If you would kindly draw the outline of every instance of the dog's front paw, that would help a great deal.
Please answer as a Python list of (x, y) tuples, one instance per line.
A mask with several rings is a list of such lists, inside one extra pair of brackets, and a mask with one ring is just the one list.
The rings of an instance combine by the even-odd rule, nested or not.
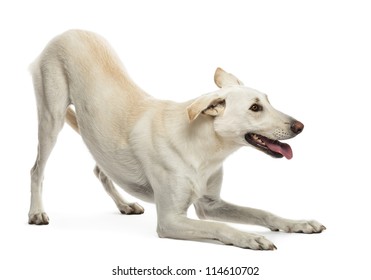
[(29, 219), (28, 223), (30, 224), (41, 225), (48, 225), (49, 223), (49, 219), (48, 215), (44, 212), (40, 212), (40, 213), (29, 214)]
[(223, 242), (228, 245), (232, 245), (243, 248), (247, 249), (258, 250), (276, 250), (277, 248), (274, 244), (263, 236), (252, 234), (247, 233), (243, 233), (238, 236), (235, 236), (233, 241), (229, 242)]
[(318, 222), (314, 220), (307, 221), (305, 220), (297, 220), (299, 221), (291, 220), (286, 220), (281, 222), (279, 227), (275, 227), (270, 229), (274, 231), (282, 230), (286, 232), (293, 233), (304, 233), (308, 234), (315, 233), (320, 233), (325, 230), (326, 230), (326, 227)]
[(137, 214), (143, 214), (144, 212), (144, 208), (137, 203), (131, 203), (129, 204), (123, 204), (119, 205), (119, 209), (122, 214), (130, 215)]

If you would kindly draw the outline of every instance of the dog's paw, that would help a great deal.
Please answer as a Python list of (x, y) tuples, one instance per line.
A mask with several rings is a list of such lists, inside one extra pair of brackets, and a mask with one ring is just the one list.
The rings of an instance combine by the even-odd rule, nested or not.
[[(307, 221), (305, 220), (301, 220), (297, 221), (293, 221), (285, 222), (279, 229), (289, 233), (304, 233), (309, 234), (316, 233), (320, 233), (325, 230), (326, 230), (326, 227), (318, 222), (314, 220)], [(276, 228), (272, 229), (270, 230), (279, 230)]]
[(247, 249), (258, 250), (276, 250), (277, 248), (271, 241), (267, 239), (263, 236), (252, 234), (245, 233), (243, 234), (237, 238), (236, 238), (231, 242), (226, 242), (225, 244), (229, 245), (233, 245), (239, 247)]
[(48, 215), (44, 212), (40, 212), (42, 213), (29, 214), (29, 219), (28, 223), (30, 224), (41, 225), (48, 225), (49, 223), (49, 219)]
[(128, 215), (139, 214), (143, 214), (144, 212), (144, 208), (137, 203), (131, 203), (129, 204), (122, 204), (118, 206), (119, 209), (122, 214)]

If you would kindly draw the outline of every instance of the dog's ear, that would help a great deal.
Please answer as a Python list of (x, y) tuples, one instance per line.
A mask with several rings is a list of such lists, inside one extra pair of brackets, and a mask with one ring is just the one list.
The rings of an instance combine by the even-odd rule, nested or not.
[(205, 95), (198, 98), (192, 102), (192, 104), (187, 107), (188, 118), (191, 123), (193, 121), (201, 114), (212, 116), (217, 116), (224, 112), (225, 106), (225, 99), (220, 97), (215, 94), (212, 95)]
[(217, 86), (220, 88), (228, 86), (239, 85), (243, 85), (243, 83), (236, 77), (232, 74), (228, 73), (221, 68), (217, 68), (214, 75), (214, 80)]

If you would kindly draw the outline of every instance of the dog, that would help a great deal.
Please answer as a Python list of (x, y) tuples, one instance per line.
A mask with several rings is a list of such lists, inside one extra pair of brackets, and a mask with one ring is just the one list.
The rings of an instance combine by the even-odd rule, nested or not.
[[(95, 33), (79, 30), (70, 30), (54, 38), (31, 66), (38, 111), (38, 152), (36, 161), (31, 171), (31, 204), (29, 214), (29, 224), (44, 225), (50, 223), (42, 202), (42, 185), (45, 165), (65, 122), (72, 126), (81, 136), (96, 162), (94, 172), (122, 214), (141, 214), (145, 211), (139, 204), (126, 201), (116, 189), (113, 182), (130, 194), (144, 201), (155, 203), (157, 211), (157, 232), (159, 237), (192, 240), (216, 240), (225, 244), (257, 250), (273, 250), (277, 247), (263, 236), (240, 231), (219, 222), (204, 221), (210, 220), (257, 225), (276, 231), (308, 233), (320, 233), (326, 228), (316, 221), (294, 220), (285, 219), (265, 211), (231, 204), (220, 198), (223, 173), (223, 161), (240, 147), (248, 146), (253, 147), (275, 158), (292, 158), (293, 154), (289, 145), (279, 141), (294, 137), (303, 131), (304, 125), (293, 118), (274, 109), (265, 94), (247, 87), (235, 76), (219, 68), (215, 71), (214, 80), (219, 89), (183, 103), (155, 99), (142, 90), (131, 80), (118, 57), (105, 40)], [(193, 204), (200, 220), (187, 218), (187, 209)]]

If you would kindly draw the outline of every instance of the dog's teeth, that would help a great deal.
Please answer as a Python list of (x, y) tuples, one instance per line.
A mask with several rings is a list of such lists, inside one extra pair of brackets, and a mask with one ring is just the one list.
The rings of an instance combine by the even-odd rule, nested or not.
[(256, 137), (255, 140), (256, 142), (262, 145), (265, 145), (264, 141), (260, 138), (258, 137)]
[(257, 142), (261, 142), (261, 140), (257, 135), (253, 134), (253, 139)]
[(256, 134), (252, 134), (252, 136), (253, 140), (259, 144), (264, 145), (265, 145), (264, 141), (257, 135)]

